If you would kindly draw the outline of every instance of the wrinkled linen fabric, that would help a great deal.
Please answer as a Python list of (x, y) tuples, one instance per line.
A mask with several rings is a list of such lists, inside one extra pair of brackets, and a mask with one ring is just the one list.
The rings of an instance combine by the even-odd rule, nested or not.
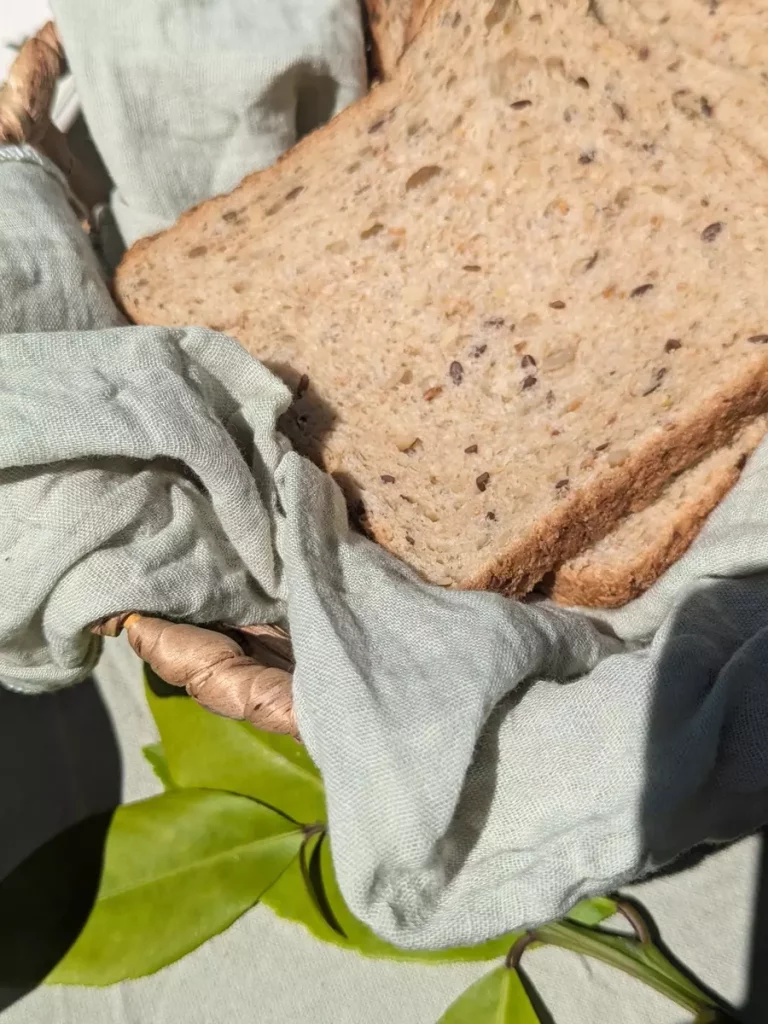
[(184, 0), (133, 0), (129, 3), (106, 3), (101, 0), (53, 0), (51, 5), (88, 125), (115, 185), (111, 208), (126, 244), (170, 226), (181, 212), (213, 195), (231, 191), (246, 174), (268, 166), (301, 137), (339, 112), (368, 88), (358, 0), (226, 0), (225, 4)]
[(296, 653), (295, 694), (300, 731), (326, 782), (332, 844), (341, 888), (352, 910), (384, 937), (408, 948), (451, 946), (556, 917), (583, 896), (609, 890), (706, 839), (722, 840), (753, 829), (768, 817), (768, 579), (768, 447), (763, 444), (690, 551), (648, 594), (621, 611), (594, 615), (428, 586), (383, 550), (349, 529), (342, 499), (332, 480), (293, 452), (276, 425), (290, 398), (283, 384), (227, 337), (198, 327), (182, 330), (123, 326), (56, 172), (25, 148), (0, 149), (0, 525), (0, 679), (33, 694), (75, 682), (91, 670), (101, 644), (85, 630), (94, 619), (131, 608), (194, 622), (287, 621)]

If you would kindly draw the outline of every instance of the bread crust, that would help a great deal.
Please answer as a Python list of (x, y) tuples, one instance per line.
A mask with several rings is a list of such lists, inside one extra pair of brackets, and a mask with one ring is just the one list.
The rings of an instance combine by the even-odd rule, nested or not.
[(711, 512), (737, 482), (741, 474), (740, 459), (735, 459), (733, 465), (721, 469), (702, 490), (696, 502), (690, 502), (666, 524), (662, 532), (655, 537), (653, 547), (635, 551), (610, 563), (591, 563), (588, 558), (583, 556), (566, 563), (554, 572), (552, 584), (544, 590), (557, 604), (587, 607), (619, 607), (640, 596), (669, 568), (683, 555), (697, 536)]
[(557, 565), (573, 557), (609, 533), (626, 514), (660, 495), (671, 476), (688, 468), (705, 454), (731, 442), (746, 422), (768, 410), (768, 358), (764, 358), (759, 373), (752, 370), (744, 373), (685, 421), (669, 425), (662, 437), (646, 441), (620, 466), (603, 472), (588, 487), (566, 498), (499, 558), (490, 562), (461, 585), (467, 589), (494, 590), (511, 597), (524, 597)]

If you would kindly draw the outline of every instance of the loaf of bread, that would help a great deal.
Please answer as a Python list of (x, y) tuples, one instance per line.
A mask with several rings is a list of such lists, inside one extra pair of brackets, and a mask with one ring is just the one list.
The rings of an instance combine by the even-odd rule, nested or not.
[(287, 429), (299, 447), (321, 461), (363, 508), (370, 534), (434, 582), (524, 594), (553, 569), (611, 531), (625, 514), (655, 500), (671, 478), (726, 443), (768, 407), (768, 297), (761, 258), (768, 245), (765, 168), (750, 149), (713, 128), (706, 110), (681, 110), (646, 58), (615, 38), (589, 12), (589, 0), (435, 0), (424, 27), (401, 58), (394, 78), (292, 150), (278, 165), (248, 178), (234, 193), (204, 203), (164, 234), (134, 245), (116, 274), (116, 294), (134, 321), (170, 325), (201, 323), (230, 333), (293, 385), (297, 397)]

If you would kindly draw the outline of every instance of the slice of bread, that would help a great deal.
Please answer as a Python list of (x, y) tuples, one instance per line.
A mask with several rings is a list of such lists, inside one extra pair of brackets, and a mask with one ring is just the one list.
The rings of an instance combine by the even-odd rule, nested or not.
[(410, 44), (423, 27), (429, 10), (433, 2), (437, 2), (437, 0), (412, 0), (410, 13), (405, 40), (406, 45)]
[(406, 45), (408, 27), (411, 14), (411, 0), (364, 0), (367, 12), (377, 68), (384, 79), (391, 77)]
[(695, 538), (709, 514), (737, 481), (749, 456), (766, 434), (768, 423), (763, 416), (745, 428), (732, 444), (719, 449), (671, 481), (657, 501), (642, 510), (628, 515), (614, 531), (580, 555), (560, 566), (544, 589), (557, 603), (596, 607), (618, 607), (637, 597), (647, 589), (684, 553)]
[(431, 7), (423, 30), (403, 55), (394, 78), (292, 150), (279, 164), (182, 217), (173, 229), (133, 247), (118, 270), (114, 288), (127, 313), (138, 322), (177, 325), (200, 323), (231, 333), (298, 389), (289, 433), (364, 504), (368, 529), (375, 538), (435, 582), (524, 594), (553, 568), (608, 533), (628, 511), (659, 496), (669, 478), (733, 438), (746, 421), (768, 409), (768, 297), (761, 254), (768, 250), (766, 171), (750, 150), (710, 128), (709, 117), (677, 109), (664, 82), (588, 13), (588, 0), (442, 0)]
[(377, 65), (383, 78), (389, 78), (394, 74), (397, 64), (405, 49), (421, 28), (432, 0), (366, 0), (365, 4), (376, 56)]

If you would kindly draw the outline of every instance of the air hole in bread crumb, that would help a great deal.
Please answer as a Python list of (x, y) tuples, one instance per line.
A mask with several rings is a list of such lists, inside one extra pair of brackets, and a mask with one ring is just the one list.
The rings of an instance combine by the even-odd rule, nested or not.
[(505, 17), (510, 4), (510, 0), (494, 0), (494, 3), (486, 15), (484, 21), (486, 28), (490, 30), (503, 21)]
[(442, 168), (436, 165), (427, 165), (420, 168), (416, 171), (407, 179), (405, 187), (406, 191), (410, 191), (415, 188), (420, 187), (442, 173)]
[(194, 247), (189, 250), (187, 254), (189, 258), (198, 258), (204, 256), (207, 252), (207, 246), (203, 245), (199, 245)]

